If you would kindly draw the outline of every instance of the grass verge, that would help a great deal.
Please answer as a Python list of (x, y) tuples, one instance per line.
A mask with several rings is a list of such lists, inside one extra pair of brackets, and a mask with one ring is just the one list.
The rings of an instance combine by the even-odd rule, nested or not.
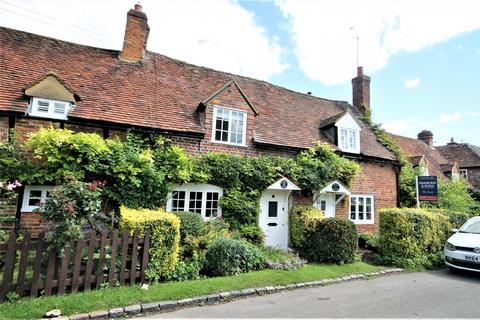
[(16, 302), (0, 304), (0, 319), (27, 319), (40, 318), (48, 311), (54, 309), (61, 309), (63, 315), (69, 315), (130, 305), (138, 303), (145, 303), (166, 300), (173, 300), (219, 292), (275, 285), (281, 285), (298, 282), (304, 282), (336, 277), (348, 274), (374, 272), (380, 268), (359, 262), (345, 265), (319, 265), (311, 264), (297, 270), (265, 270), (243, 274), (236, 276), (222, 277), (180, 282), (169, 282), (150, 286), (148, 290), (141, 290), (139, 286), (125, 286), (60, 296), (45, 297), (34, 299), (22, 299)]

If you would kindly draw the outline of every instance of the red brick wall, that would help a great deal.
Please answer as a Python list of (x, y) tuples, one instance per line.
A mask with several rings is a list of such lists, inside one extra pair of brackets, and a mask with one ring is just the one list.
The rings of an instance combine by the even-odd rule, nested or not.
[(9, 141), (8, 140), (9, 122), (9, 121), (8, 117), (2, 116), (0, 116), (0, 143)]
[(35, 212), (22, 212), (20, 222), (20, 230), (23, 231), (27, 231), (31, 234), (33, 238), (38, 237), (39, 233), (46, 230), (48, 226), (47, 222), (41, 219), (41, 213)]

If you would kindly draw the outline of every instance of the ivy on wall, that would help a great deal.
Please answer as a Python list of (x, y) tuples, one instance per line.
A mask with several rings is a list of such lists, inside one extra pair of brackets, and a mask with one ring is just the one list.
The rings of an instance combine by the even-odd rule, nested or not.
[[(163, 137), (154, 140), (129, 133), (124, 142), (117, 139), (104, 139), (95, 133), (75, 133), (69, 130), (49, 128), (33, 133), (23, 146), (11, 146), (15, 152), (0, 155), (0, 163), (16, 163), (22, 170), (17, 171), (4, 168), (0, 169), (0, 178), (7, 176), (11, 179), (17, 178), (29, 184), (62, 184), (71, 177), (83, 182), (104, 181), (103, 193), (104, 197), (115, 204), (135, 208), (157, 208), (164, 205), (169, 191), (174, 184), (189, 183), (208, 183), (224, 188), (224, 194), (220, 203), (224, 217), (236, 230), (240, 225), (255, 223), (260, 212), (259, 199), (263, 190), (273, 183), (281, 176), (286, 176), (297, 182), (302, 189), (309, 192), (321, 189), (332, 180), (337, 179), (348, 186), (360, 169), (359, 164), (336, 155), (332, 148), (324, 144), (318, 144), (313, 148), (301, 152), (294, 158), (267, 156), (250, 157), (221, 153), (211, 153), (198, 157), (192, 157)], [(21, 156), (20, 148), (26, 154), (33, 154), (35, 158)]]

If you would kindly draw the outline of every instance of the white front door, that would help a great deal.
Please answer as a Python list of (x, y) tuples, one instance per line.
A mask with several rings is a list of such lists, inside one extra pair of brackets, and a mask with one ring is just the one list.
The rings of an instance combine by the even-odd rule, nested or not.
[(265, 244), (272, 247), (277, 247), (286, 250), (288, 247), (288, 197), (291, 191), (281, 190), (267, 190), (263, 192), (260, 202), (261, 210), (259, 220), (259, 224), (265, 234)]
[(317, 199), (314, 203), (314, 206), (318, 208), (324, 212), (326, 218), (327, 217), (335, 217), (335, 209), (336, 205), (335, 200), (335, 194), (331, 193), (322, 193)]

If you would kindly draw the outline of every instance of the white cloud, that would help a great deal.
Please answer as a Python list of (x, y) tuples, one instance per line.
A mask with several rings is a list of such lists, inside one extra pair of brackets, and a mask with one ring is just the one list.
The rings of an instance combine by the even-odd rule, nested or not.
[(294, 49), (299, 61), (299, 65), (304, 74), (311, 79), (320, 81), (326, 84), (342, 84), (350, 80), (354, 74), (356, 63), (356, 34), (360, 39), (360, 51), (359, 60), (368, 73), (373, 73), (386, 65), (390, 56), (401, 51), (412, 52), (449, 39), (461, 33), (480, 29), (480, 1), (457, 0), (440, 1), (322, 1), (276, 0), (285, 17), (290, 18), (290, 29), (295, 45)]
[(421, 80), (420, 78), (417, 78), (413, 79), (408, 79), (404, 81), (404, 86), (409, 89), (411, 89), (415, 88), (420, 84)]
[[(254, 15), (234, 1), (225, 0), (207, 1), (166, 1), (142, 0), (143, 10), (149, 18), (148, 22), (151, 30), (147, 46), (149, 50), (200, 65), (262, 79), (266, 79), (285, 70), (287, 66), (282, 60), (283, 50), (275, 40), (268, 37), (264, 29), (255, 24)], [(0, 2), (0, 25), (50, 36), (78, 43), (121, 50), (125, 25), (126, 14), (136, 1), (128, 0), (82, 1), (65, 1), (27, 0), (20, 2), (8, 0)], [(70, 25), (36, 14), (32, 10), (70, 23)], [(73, 24), (81, 28), (72, 27)]]
[(450, 114), (446, 113), (441, 113), (439, 117), (441, 123), (449, 123), (457, 121), (461, 119), (462, 117), (463, 116), (459, 113), (458, 112)]
[(415, 130), (417, 126), (415, 122), (411, 120), (403, 120), (399, 119), (397, 120), (393, 120), (385, 123), (380, 126), (388, 132), (401, 135), (408, 135), (413, 131)]

